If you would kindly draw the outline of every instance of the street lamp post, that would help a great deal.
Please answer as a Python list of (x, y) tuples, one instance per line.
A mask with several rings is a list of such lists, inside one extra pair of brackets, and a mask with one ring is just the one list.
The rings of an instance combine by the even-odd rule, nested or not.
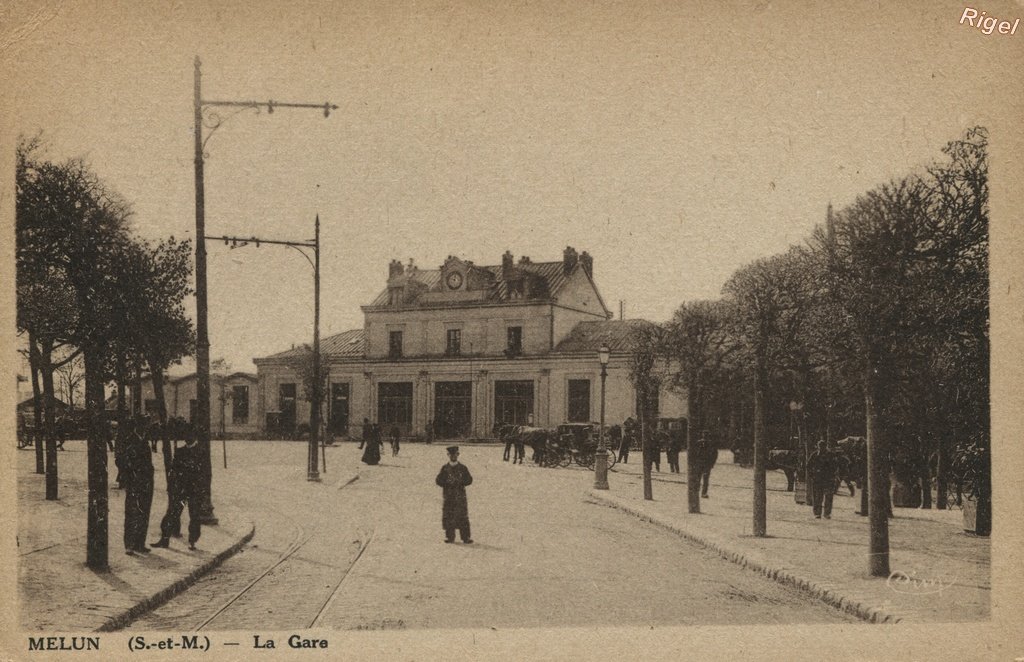
[(609, 490), (607, 475), (608, 471), (608, 452), (605, 439), (605, 414), (607, 365), (610, 357), (610, 350), (606, 345), (602, 345), (598, 351), (601, 368), (600, 376), (601, 380), (600, 420), (598, 448), (595, 457), (595, 478), (594, 489)]
[(218, 519), (214, 517), (211, 493), (212, 472), (210, 436), (210, 380), (207, 291), (205, 232), (204, 148), (206, 141), (225, 119), (214, 116), (210, 132), (204, 141), (202, 130), (204, 109), (216, 107), (236, 108), (238, 113), (246, 109), (263, 110), (273, 114), (275, 108), (309, 108), (322, 109), (326, 118), (337, 106), (327, 102), (323, 104), (244, 101), (219, 101), (203, 100), (201, 93), (201, 63), (198, 55), (194, 62), (194, 144), (196, 239), (196, 357), (197, 393), (196, 430), (201, 452), (202, 477), (201, 486), (200, 510), (203, 523), (216, 524)]

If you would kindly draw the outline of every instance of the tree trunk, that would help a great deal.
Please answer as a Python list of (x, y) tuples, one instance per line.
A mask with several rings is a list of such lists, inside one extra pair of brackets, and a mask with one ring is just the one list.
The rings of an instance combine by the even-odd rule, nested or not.
[(765, 399), (768, 388), (768, 376), (762, 360), (755, 368), (754, 387), (754, 465), (753, 488), (753, 536), (762, 537), (767, 536), (766, 519), (766, 465), (767, 455), (765, 427)]
[(687, 449), (686, 453), (687, 461), (687, 491), (688, 513), (695, 514), (700, 514), (700, 470), (699, 459), (694, 451), (697, 447), (698, 434), (701, 424), (699, 419), (698, 404), (699, 399), (696, 393), (696, 388), (687, 388), (687, 411), (688, 415), (687, 434)]
[(103, 390), (102, 355), (98, 347), (85, 348), (84, 357), (86, 377), (86, 406), (88, 426), (87, 453), (88, 475), (87, 552), (86, 565), (93, 570), (108, 570), (108, 517), (107, 450), (102, 428)]
[(135, 362), (132, 388), (132, 412), (133, 416), (139, 416), (145, 414), (142, 395), (142, 388), (141, 363)]
[(936, 471), (937, 475), (937, 508), (943, 510), (948, 508), (948, 470), (947, 441), (945, 435), (940, 435), (938, 441), (938, 459)]
[(886, 577), (890, 575), (888, 522), (889, 512), (888, 483), (889, 468), (888, 445), (883, 430), (883, 423), (880, 419), (881, 396), (884, 391), (883, 378), (878, 373), (878, 361), (870, 361), (867, 366), (864, 380), (868, 461), (869, 521), (869, 571), (872, 576)]
[(124, 477), (121, 473), (122, 459), (125, 448), (128, 422), (127, 411), (126, 384), (126, 360), (120, 353), (116, 360), (116, 389), (117, 431), (115, 435), (115, 463), (118, 468), (117, 479), (118, 487), (123, 487)]
[(932, 509), (931, 478), (932, 480), (930, 464), (927, 458), (927, 453), (925, 459), (922, 463), (922, 469), (920, 475), (922, 502), (921, 508), (925, 509)]
[(29, 333), (30, 369), (31, 381), (33, 392), (33, 407), (34, 429), (32, 433), (35, 451), (36, 467), (35, 473), (42, 475), (45, 474), (45, 466), (42, 430), (43, 403), (39, 378), (39, 354), (34, 334)]
[(45, 461), (45, 500), (58, 500), (58, 468), (54, 413), (56, 401), (54, 394), (53, 369), (51, 364), (52, 350), (52, 341), (46, 340), (41, 343), (40, 360), (44, 404), (43, 411), (44, 422), (43, 427), (46, 446)]
[(167, 420), (167, 411), (165, 399), (162, 368), (157, 363), (150, 359), (149, 363), (157, 409), (162, 445), (162, 453), (166, 483), (168, 495), (172, 493), (171, 484), (172, 480), (171, 476), (172, 454), (171, 444), (168, 433)]
[(646, 433), (646, 386), (642, 385), (640, 391), (638, 412), (639, 422), (639, 431), (641, 439), (641, 452), (643, 472), (643, 485), (644, 499), (649, 501), (653, 499), (653, 493), (651, 467), (652, 464), (650, 459), (648, 435)]

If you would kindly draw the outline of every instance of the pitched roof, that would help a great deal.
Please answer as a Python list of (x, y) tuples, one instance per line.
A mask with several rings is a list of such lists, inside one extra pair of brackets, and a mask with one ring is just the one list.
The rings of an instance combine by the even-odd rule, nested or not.
[(588, 321), (577, 323), (570, 332), (554, 349), (555, 353), (595, 352), (604, 344), (613, 352), (632, 350), (633, 334), (638, 328), (653, 324), (645, 320), (635, 319), (629, 320)]
[[(72, 409), (71, 405), (54, 396), (52, 401), (56, 410), (63, 410)], [(23, 400), (16, 405), (17, 410), (22, 410), (34, 406), (34, 395)], [(44, 396), (40, 393), (40, 400), (43, 400)]]
[[(243, 372), (239, 371), (228, 374), (220, 373), (211, 373), (210, 376), (211, 381), (219, 381), (238, 377), (245, 378), (256, 382), (259, 378), (253, 373)], [(189, 380), (196, 379), (197, 373), (191, 372), (186, 374), (180, 375), (166, 379), (166, 383), (174, 384)], [(151, 378), (148, 374), (143, 376), (144, 380)]]
[[(363, 329), (353, 329), (320, 339), (321, 352), (332, 358), (361, 358), (365, 352), (365, 334)], [(305, 344), (264, 358), (269, 359), (288, 359), (300, 357), (309, 351), (309, 345)]]
[[(565, 273), (563, 261), (549, 262), (525, 262), (521, 261), (513, 266), (515, 270), (536, 276), (544, 281), (548, 295), (553, 297), (568, 280), (570, 274)], [(490, 265), (484, 266), (474, 265), (474, 268), (489, 271), (494, 275), (495, 281), (487, 295), (487, 301), (506, 301), (510, 299), (507, 283), (502, 277), (502, 265)], [(426, 286), (430, 290), (436, 290), (440, 285), (441, 271), (436, 269), (432, 270), (426, 270), (416, 269), (410, 277)], [(389, 302), (389, 295), (386, 287), (374, 299), (368, 306), (386, 306)], [(581, 265), (577, 264), (573, 269), (582, 269)]]

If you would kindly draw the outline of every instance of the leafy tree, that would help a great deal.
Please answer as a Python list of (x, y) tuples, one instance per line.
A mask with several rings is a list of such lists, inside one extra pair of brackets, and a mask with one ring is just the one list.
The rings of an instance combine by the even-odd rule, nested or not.
[(119, 281), (120, 300), (117, 309), (121, 318), (125, 336), (125, 347), (139, 356), (148, 366), (153, 385), (162, 440), (162, 452), (168, 492), (172, 489), (170, 472), (172, 456), (167, 426), (167, 409), (164, 388), (164, 373), (171, 365), (192, 352), (195, 340), (192, 324), (185, 312), (184, 301), (191, 292), (189, 281), (191, 270), (191, 245), (189, 241), (179, 242), (172, 237), (154, 245), (136, 240), (126, 247), (125, 258)]
[[(83, 162), (74, 160), (56, 164), (32, 157), (31, 143), (25, 143), (24, 156), (19, 158), (17, 219), (18, 223), (19, 278), (18, 301), (23, 310), (21, 326), (30, 330), (38, 344), (44, 393), (53, 394), (51, 354), (58, 343), (66, 343), (81, 351), (85, 368), (85, 402), (89, 427), (87, 456), (89, 496), (87, 531), (87, 565), (97, 569), (107, 568), (108, 507), (105, 435), (102, 426), (104, 367), (108, 342), (116, 327), (111, 311), (117, 298), (116, 283), (127, 235), (128, 206), (117, 196), (109, 192)], [(47, 440), (47, 493), (56, 497), (56, 453), (51, 453), (52, 441)], [(52, 436), (52, 413), (47, 413), (48, 436)]]
[(891, 420), (885, 416), (884, 408), (893, 395), (896, 378), (906, 361), (905, 342), (930, 322), (920, 314), (918, 293), (924, 289), (928, 275), (924, 268), (920, 246), (928, 220), (925, 188), (919, 179), (905, 179), (881, 186), (858, 198), (854, 204), (838, 213), (827, 229), (816, 232), (815, 241), (825, 257), (828, 292), (843, 314), (842, 324), (850, 331), (853, 352), (846, 358), (858, 376), (864, 397), (867, 435), (870, 542), (869, 546), (870, 572), (876, 576), (889, 576), (888, 524)]
[(765, 431), (766, 402), (769, 396), (769, 380), (773, 373), (796, 357), (800, 331), (804, 328), (812, 300), (808, 288), (811, 262), (805, 250), (794, 248), (785, 254), (761, 259), (737, 271), (725, 285), (724, 292), (731, 307), (731, 328), (743, 357), (753, 376), (754, 394), (754, 458), (753, 531), (756, 536), (766, 536), (766, 478), (767, 442)]
[[(77, 322), (78, 309), (73, 289), (68, 280), (62, 256), (56, 251), (55, 212), (61, 203), (66, 177), (64, 167), (52, 164), (42, 156), (44, 146), (41, 137), (20, 138), (17, 148), (16, 183), (16, 276), (17, 328), (27, 333), (28, 351), (34, 386), (36, 429), (42, 431), (45, 438), (45, 480), (46, 500), (58, 499), (58, 480), (54, 404), (55, 400), (54, 371), (76, 358), (79, 353), (67, 345), (66, 330)], [(43, 469), (43, 440), (36, 436), (37, 472)], [(64, 352), (64, 358), (55, 361), (55, 352)]]
[(665, 353), (672, 364), (673, 370), (670, 375), (672, 387), (686, 389), (688, 418), (687, 484), (689, 513), (700, 513), (699, 465), (693, 450), (700, 432), (705, 426), (705, 403), (708, 390), (720, 375), (724, 365), (734, 348), (730, 343), (728, 313), (727, 307), (721, 301), (697, 301), (683, 303), (666, 326), (665, 341)]
[(637, 394), (636, 398), (641, 438), (643, 463), (643, 487), (645, 500), (653, 500), (651, 472), (651, 457), (647, 447), (651, 442), (649, 431), (651, 418), (657, 414), (657, 395), (661, 381), (656, 368), (657, 359), (663, 351), (664, 343), (664, 329), (657, 325), (646, 323), (633, 323), (631, 338), (631, 353), (629, 377)]

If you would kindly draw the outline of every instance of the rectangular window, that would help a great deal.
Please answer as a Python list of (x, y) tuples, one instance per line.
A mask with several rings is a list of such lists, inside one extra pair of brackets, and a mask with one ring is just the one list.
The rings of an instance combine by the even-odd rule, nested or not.
[(382, 427), (383, 434), (387, 435), (391, 427), (398, 427), (403, 434), (408, 434), (411, 428), (413, 397), (413, 382), (383, 382), (378, 384), (378, 422)]
[(158, 415), (158, 403), (156, 399), (146, 399), (144, 405), (145, 414)]
[(534, 385), (533, 381), (525, 380), (515, 381), (495, 381), (494, 385), (495, 401), (494, 416), (496, 424), (533, 425)]
[(568, 382), (568, 422), (590, 422), (590, 380), (586, 379), (570, 379)]
[(446, 355), (453, 356), (458, 356), (461, 352), (461, 329), (448, 329), (446, 335)]
[(247, 424), (249, 415), (249, 387), (246, 385), (235, 385), (232, 389), (232, 422), (235, 424)]
[(507, 343), (506, 354), (510, 356), (514, 356), (522, 354), (522, 326), (511, 326), (507, 328)]
[(281, 431), (289, 433), (294, 431), (296, 424), (297, 409), (296, 398), (296, 383), (283, 383), (279, 385), (279, 393), (278, 402), (280, 414), (280, 421)]
[(403, 335), (402, 331), (398, 330), (389, 332), (389, 358), (400, 358), (402, 355), (402, 337)]

